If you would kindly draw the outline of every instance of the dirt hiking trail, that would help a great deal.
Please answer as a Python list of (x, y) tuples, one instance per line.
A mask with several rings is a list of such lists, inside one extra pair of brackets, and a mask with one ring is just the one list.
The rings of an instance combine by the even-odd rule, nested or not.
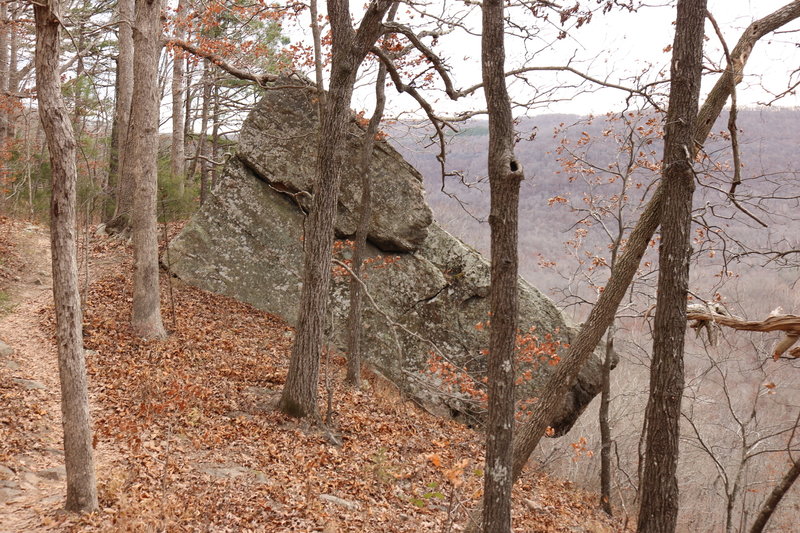
[(10, 413), (6, 410), (0, 413), (0, 532), (47, 531), (55, 524), (52, 517), (63, 507), (66, 492), (57, 354), (55, 343), (44, 316), (52, 306), (52, 278), (49, 233), (48, 228), (28, 223), (0, 220), (0, 232), (11, 245), (11, 253), (4, 257), (6, 280), (3, 287), (6, 297), (0, 312), (0, 397), (2, 405), (13, 406)]

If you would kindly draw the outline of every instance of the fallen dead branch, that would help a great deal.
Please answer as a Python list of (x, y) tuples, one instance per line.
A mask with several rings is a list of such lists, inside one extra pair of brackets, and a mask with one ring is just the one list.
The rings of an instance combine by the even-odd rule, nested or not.
[(690, 305), (687, 310), (687, 320), (696, 321), (691, 327), (698, 330), (711, 324), (726, 326), (736, 330), (764, 332), (781, 331), (785, 333), (784, 338), (776, 345), (772, 355), (775, 360), (779, 359), (788, 349), (788, 355), (794, 358), (800, 357), (800, 346), (789, 350), (800, 338), (800, 316), (794, 315), (774, 315), (760, 321), (749, 321), (733, 316), (718, 313), (707, 310), (701, 306)]

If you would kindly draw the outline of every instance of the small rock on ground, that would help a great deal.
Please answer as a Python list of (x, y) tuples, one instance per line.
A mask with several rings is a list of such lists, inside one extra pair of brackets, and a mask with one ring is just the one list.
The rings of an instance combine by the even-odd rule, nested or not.
[(353, 502), (328, 494), (322, 494), (318, 497), (321, 499), (329, 502), (352, 510), (356, 510), (360, 508), (360, 504), (357, 502)]
[(48, 388), (43, 384), (36, 381), (19, 378), (12, 378), (13, 381), (18, 384), (29, 390), (45, 390)]
[(65, 467), (61, 466), (55, 467), (40, 471), (35, 474), (41, 478), (55, 481), (61, 479), (65, 479), (66, 475)]
[(0, 480), (7, 480), (12, 479), (15, 477), (16, 473), (10, 468), (4, 465), (0, 465)]
[(0, 341), (0, 357), (5, 358), (10, 358), (14, 353), (14, 349), (10, 346), (1, 340)]

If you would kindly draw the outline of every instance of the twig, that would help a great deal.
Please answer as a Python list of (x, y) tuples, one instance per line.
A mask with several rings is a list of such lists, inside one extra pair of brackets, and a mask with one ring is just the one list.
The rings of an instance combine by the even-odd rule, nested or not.
[[(731, 145), (733, 158), (734, 174), (730, 189), (727, 195), (732, 204), (763, 227), (769, 227), (766, 223), (761, 220), (739, 203), (735, 195), (735, 191), (742, 181), (741, 176), (741, 158), (738, 137), (738, 129), (736, 121), (738, 113), (736, 85), (732, 85), (730, 94), (731, 100), (731, 105), (729, 113), (728, 128), (731, 139)], [(706, 11), (706, 15), (713, 27), (721, 43), (726, 57), (727, 65), (726, 69), (732, 76), (734, 73), (734, 66), (728, 46), (716, 21), (710, 11)]]

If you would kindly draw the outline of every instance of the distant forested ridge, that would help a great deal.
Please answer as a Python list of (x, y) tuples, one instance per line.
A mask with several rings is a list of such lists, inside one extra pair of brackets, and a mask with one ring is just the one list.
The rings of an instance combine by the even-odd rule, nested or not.
[[(519, 120), (517, 154), (524, 164), (527, 178), (522, 186), (520, 212), (520, 272), (527, 279), (545, 291), (559, 283), (559, 276), (538, 266), (539, 259), (556, 260), (564, 256), (563, 242), (570, 239), (576, 216), (563, 206), (548, 206), (548, 200), (556, 196), (582, 194), (581, 182), (569, 180), (570, 174), (563, 168), (556, 150), (565, 137), (574, 145), (586, 133), (592, 140), (585, 157), (598, 167), (606, 167), (620, 156), (617, 145), (602, 135), (605, 130), (624, 127), (618, 122), (610, 122), (606, 116), (586, 116), (562, 114), (549, 114)], [(482, 252), (489, 253), (489, 228), (486, 220), (489, 202), (488, 184), (485, 179), (488, 141), (488, 124), (482, 120), (473, 120), (449, 138), (446, 171), (459, 174), (446, 178), (443, 192), (440, 166), (435, 156), (437, 146), (431, 146), (425, 130), (419, 126), (393, 125), (389, 131), (393, 144), (425, 177), (426, 191), (436, 217), (445, 228)], [(737, 189), (737, 194), (746, 195), (758, 194), (768, 196), (778, 189), (782, 197), (790, 197), (800, 189), (798, 147), (800, 143), (800, 110), (784, 108), (739, 111), (737, 121), (742, 164), (742, 183)], [(789, 237), (799, 232), (779, 216), (797, 212), (798, 200), (788, 198), (762, 204), (763, 208), (776, 216), (766, 229), (739, 214), (742, 223), (724, 221), (739, 238), (765, 240), (768, 234), (773, 242)], [(732, 158), (727, 130), (728, 114), (726, 110), (715, 125), (712, 136), (705, 144), (706, 157), (722, 166), (730, 165)], [(696, 203), (721, 202), (720, 192), (699, 187)], [(728, 190), (733, 171), (728, 170), (713, 176), (714, 185), (720, 190)], [(662, 149), (660, 139), (655, 139), (651, 148), (659, 159)]]

